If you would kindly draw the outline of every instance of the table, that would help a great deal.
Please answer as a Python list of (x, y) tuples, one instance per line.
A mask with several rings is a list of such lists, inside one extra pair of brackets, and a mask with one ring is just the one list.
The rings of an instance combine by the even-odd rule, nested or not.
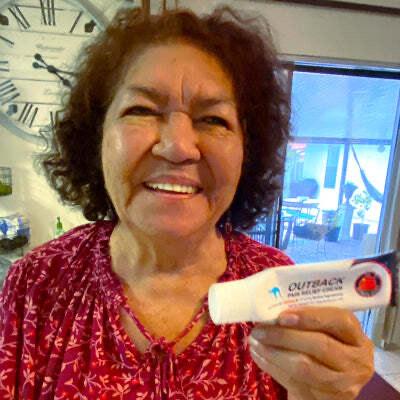
[[(287, 249), (293, 230), (293, 226), (298, 219), (302, 220), (315, 221), (318, 216), (319, 212), (319, 201), (317, 200), (308, 198), (303, 196), (304, 197), (288, 198), (283, 199), (282, 205), (283, 205), (281, 213), (281, 222), (280, 239), (279, 241), (281, 249)], [(312, 211), (316, 211), (316, 215), (312, 215)], [(304, 209), (307, 212), (303, 212)]]

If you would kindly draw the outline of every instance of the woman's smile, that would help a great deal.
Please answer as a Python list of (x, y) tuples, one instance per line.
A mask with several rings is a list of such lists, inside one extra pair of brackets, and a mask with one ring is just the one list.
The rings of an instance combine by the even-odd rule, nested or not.
[(171, 199), (189, 199), (196, 196), (201, 192), (198, 189), (191, 187), (176, 185), (163, 184), (155, 185), (154, 184), (150, 185), (145, 183), (143, 185), (144, 189), (155, 195), (160, 198)]

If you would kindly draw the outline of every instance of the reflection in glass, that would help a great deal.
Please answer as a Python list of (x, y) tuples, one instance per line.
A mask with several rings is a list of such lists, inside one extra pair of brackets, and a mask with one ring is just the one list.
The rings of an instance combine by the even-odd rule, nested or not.
[(385, 198), (385, 190), (391, 154), (397, 133), (400, 81), (387, 79), (314, 73), (294, 72), (292, 90), (293, 114), (292, 118), (293, 140), (288, 144), (287, 151), (281, 218), (281, 229), (280, 246), (297, 262), (309, 262), (356, 257), (374, 253), (379, 239), (381, 214)]

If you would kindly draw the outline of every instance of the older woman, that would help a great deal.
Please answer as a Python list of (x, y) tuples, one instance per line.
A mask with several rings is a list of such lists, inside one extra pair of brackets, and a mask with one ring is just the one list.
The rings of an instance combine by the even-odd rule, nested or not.
[(341, 309), (303, 308), (282, 315), (276, 326), (248, 323), (214, 325), (208, 315), (207, 291), (211, 283), (240, 279), (270, 267), (291, 263), (290, 259), (276, 249), (255, 242), (236, 229), (252, 227), (257, 217), (268, 211), (279, 188), (276, 181), (284, 166), (278, 150), (288, 138), (288, 102), (280, 85), (275, 52), (268, 35), (260, 25), (243, 20), (228, 9), (221, 9), (201, 18), (187, 11), (168, 12), (148, 19), (138, 10), (120, 12), (106, 31), (87, 49), (64, 113), (55, 131), (53, 151), (44, 159), (44, 167), (53, 186), (64, 201), (80, 206), (87, 218), (98, 222), (75, 228), (59, 238), (36, 248), (12, 266), (1, 296), (0, 397), (27, 399), (286, 399), (307, 400), (354, 399), (373, 371), (372, 346), (351, 313)]

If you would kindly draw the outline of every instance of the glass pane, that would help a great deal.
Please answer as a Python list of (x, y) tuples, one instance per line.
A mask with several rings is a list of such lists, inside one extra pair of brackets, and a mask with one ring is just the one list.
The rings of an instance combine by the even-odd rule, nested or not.
[[(390, 154), (390, 145), (353, 145), (349, 157), (345, 183), (349, 182), (353, 184), (357, 187), (350, 199), (345, 201), (348, 206), (353, 209), (353, 214), (351, 230), (351, 238), (358, 240), (363, 240), (363, 234), (368, 234), (368, 239), (371, 243), (372, 248), (370, 249), (373, 253), (375, 246), (373, 245), (376, 241), (381, 213), (384, 192)], [(344, 231), (341, 236), (346, 239), (350, 236), (348, 231)]]
[(293, 77), (292, 92), (292, 122), (294, 129), (293, 135), (299, 137), (353, 138), (362, 139), (384, 139), (391, 140), (396, 119), (396, 112), (398, 105), (399, 81), (388, 79), (336, 75), (302, 72), (295, 72)]
[(331, 259), (353, 258), (374, 253), (380, 233), (379, 229), (386, 184), (391, 152), (396, 139), (398, 124), (400, 81), (384, 79), (295, 72), (293, 79), (293, 141), (288, 144), (284, 182), (280, 245), (297, 263), (323, 261)]
[(253, 239), (261, 243), (269, 245), (274, 245), (274, 233), (273, 226), (275, 226), (275, 219), (274, 216), (259, 218), (255, 226), (250, 230), (243, 232), (248, 235)]

